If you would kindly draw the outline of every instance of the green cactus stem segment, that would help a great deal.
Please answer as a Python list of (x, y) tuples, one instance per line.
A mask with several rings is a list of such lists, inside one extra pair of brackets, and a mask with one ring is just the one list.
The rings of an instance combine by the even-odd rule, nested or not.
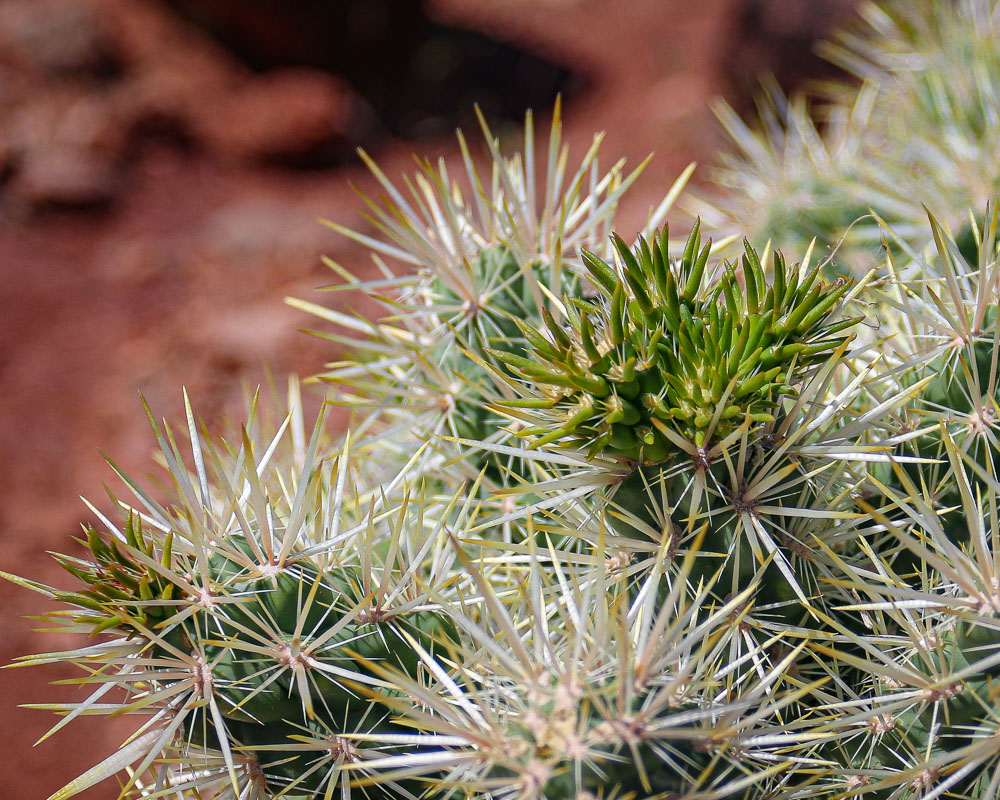
[(711, 239), (703, 244), (697, 222), (679, 260), (669, 256), (667, 229), (631, 249), (618, 235), (612, 236), (621, 269), (586, 251), (582, 258), (600, 295), (599, 302), (578, 303), (562, 325), (547, 313), (541, 331), (519, 322), (528, 344), (526, 352), (488, 351), (505, 366), (522, 399), (503, 402), (509, 408), (520, 408), (529, 425), (525, 432), (534, 448), (560, 442), (585, 448), (591, 456), (604, 453), (648, 464), (665, 462), (676, 449), (663, 426), (701, 448), (723, 438), (746, 421), (771, 421), (782, 395), (793, 394), (810, 367), (821, 362), (853, 335), (849, 330), (859, 319), (842, 320), (837, 313), (852, 285), (847, 279), (829, 283), (819, 279), (819, 266), (803, 275), (776, 251), (769, 271), (746, 240), (741, 264), (710, 265)]
[[(196, 654), (206, 670), (203, 681), (210, 686), (223, 720), (227, 747), (255, 753), (271, 789), (293, 786), (297, 796), (321, 798), (329, 770), (307, 768), (316, 754), (292, 746), (306, 733), (327, 737), (344, 733), (400, 734), (410, 731), (397, 725), (358, 686), (389, 693), (369, 664), (395, 670), (415, 680), (419, 661), (412, 642), (430, 652), (458, 639), (457, 631), (448, 618), (436, 610), (395, 610), (371, 604), (370, 590), (359, 567), (347, 566), (319, 570), (306, 561), (268, 570), (249, 570), (254, 555), (248, 539), (232, 537), (206, 557), (208, 581), (191, 597), (149, 564), (154, 562), (182, 577), (189, 567), (175, 556), (169, 534), (157, 548), (136, 518), (129, 517), (125, 526), (126, 542), (105, 539), (91, 528), (86, 543), (94, 560), (59, 557), (63, 566), (87, 585), (82, 591), (65, 593), (59, 598), (84, 610), (79, 619), (93, 626), (93, 636), (111, 628), (149, 640), (148, 658), (167, 661), (175, 652)], [(220, 728), (206, 708), (200, 708), (186, 728), (189, 746), (221, 749)], [(368, 796), (389, 798), (397, 796), (384, 787), (367, 787)], [(154, 669), (149, 682), (176, 680), (176, 675), (160, 678)], [(418, 795), (423, 786), (410, 786)]]

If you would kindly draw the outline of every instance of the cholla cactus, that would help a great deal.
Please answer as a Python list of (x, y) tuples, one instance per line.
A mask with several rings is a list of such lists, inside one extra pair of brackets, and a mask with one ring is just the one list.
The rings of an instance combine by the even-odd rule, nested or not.
[(882, 233), (869, 214), (873, 210), (913, 245), (926, 235), (924, 207), (955, 228), (959, 244), (968, 256), (976, 238), (968, 226), (969, 210), (980, 216), (987, 202), (1000, 188), (1000, 86), (997, 77), (1000, 60), (1000, 14), (995, 0), (957, 0), (937, 3), (890, 0), (861, 7), (865, 28), (841, 34), (822, 51), (833, 62), (849, 70), (862, 84), (826, 85), (813, 96), (786, 98), (776, 86), (768, 84), (760, 105), (760, 123), (755, 130), (722, 103), (717, 111), (735, 146), (732, 153), (724, 154), (717, 177), (726, 194), (692, 203), (712, 226), (773, 243), (800, 255), (813, 237), (826, 247), (840, 245), (838, 259), (854, 271), (866, 272), (878, 260), (875, 246)]
[[(177, 491), (175, 505), (163, 506), (123, 474), (139, 506), (116, 500), (124, 521), (119, 525), (102, 516), (105, 533), (87, 529), (88, 560), (60, 556), (60, 563), (83, 583), (79, 591), (65, 592), (15, 579), (74, 609), (55, 614), (67, 630), (115, 638), (58, 655), (97, 676), (99, 687), (86, 700), (65, 710), (69, 717), (95, 712), (151, 715), (129, 745), (52, 797), (69, 797), (119, 770), (124, 763), (139, 762), (127, 787), (136, 787), (157, 762), (151, 785), (203, 792), (233, 784), (262, 797), (316, 795), (348, 785), (365, 773), (361, 762), (378, 752), (339, 738), (343, 732), (399, 733), (397, 727), (361, 696), (358, 686), (392, 694), (395, 690), (365, 665), (377, 660), (416, 678), (415, 642), (430, 652), (454, 639), (454, 627), (419, 586), (460, 587), (462, 581), (441, 573), (450, 545), (444, 531), (455, 502), (423, 495), (412, 504), (407, 492), (393, 493), (391, 482), (370, 498), (350, 492), (349, 474), (357, 472), (348, 444), (320, 459), (321, 425), (306, 445), (304, 431), (285, 422), (271, 440), (257, 440), (244, 427), (238, 447), (212, 444), (199, 433), (189, 407), (188, 425), (195, 475), (187, 473), (171, 430), (154, 427)], [(114, 688), (126, 694), (115, 704), (102, 703)], [(20, 660), (25, 665), (48, 661), (50, 654)], [(390, 781), (382, 796), (406, 790)], [(302, 419), (294, 407), (290, 419)], [(344, 771), (346, 761), (358, 772)]]
[[(366, 199), (373, 224), (383, 236), (377, 239), (331, 224), (334, 229), (369, 247), (382, 278), (363, 282), (333, 262), (328, 263), (342, 281), (331, 289), (364, 291), (391, 312), (379, 325), (297, 299), (290, 302), (354, 334), (334, 339), (347, 346), (346, 360), (334, 363), (321, 377), (339, 388), (335, 401), (369, 412), (355, 430), (383, 438), (393, 450), (409, 440), (434, 442), (421, 468), (433, 474), (445, 462), (472, 480), (482, 465), (482, 458), (446, 445), (439, 435), (500, 443), (507, 438), (487, 404), (492, 392), (488, 371), (492, 348), (526, 352), (516, 319), (539, 325), (550, 298), (578, 292), (582, 250), (590, 250), (610, 256), (609, 236), (619, 200), (642, 171), (644, 164), (626, 174), (622, 160), (602, 174), (598, 163), (599, 135), (574, 172), (567, 171), (568, 149), (561, 141), (560, 108), (556, 107), (549, 136), (543, 181), (537, 181), (534, 127), (530, 113), (526, 119), (523, 154), (505, 159), (484, 120), (483, 131), (490, 153), (490, 173), (483, 175), (473, 160), (463, 135), (458, 134), (468, 188), (451, 178), (446, 163), (424, 163), (403, 194), (371, 161), (367, 161), (384, 191), (381, 203)], [(685, 170), (650, 217), (650, 231), (662, 221), (693, 170)], [(490, 484), (504, 484), (503, 470), (494, 468), (486, 478)], [(398, 276), (384, 257), (409, 271)]]
[[(731, 149), (722, 153), (713, 180), (721, 191), (688, 201), (713, 230), (736, 231), (757, 241), (770, 241), (792, 255), (804, 253), (814, 239), (824, 248), (838, 247), (839, 255), (863, 272), (875, 263), (870, 246), (878, 231), (870, 223), (869, 210), (873, 205), (887, 213), (886, 208), (909, 207), (910, 198), (896, 194), (897, 183), (874, 190), (865, 172), (874, 159), (873, 148), (878, 144), (869, 138), (873, 115), (880, 112), (878, 87), (864, 84), (853, 97), (839, 97), (837, 102), (806, 96), (786, 97), (778, 86), (767, 82), (758, 105), (760, 122), (755, 128), (744, 121), (724, 102), (719, 101), (714, 109), (732, 143)], [(844, 247), (839, 239), (849, 232), (862, 243), (856, 252)]]
[[(836, 154), (804, 125), (796, 129), (816, 145), (814, 187), (863, 199), (878, 235), (850, 242), (852, 274), (843, 276), (805, 240), (855, 213), (827, 206), (760, 236), (759, 219), (749, 219), (741, 253), (701, 240), (708, 217), (673, 244), (662, 225), (691, 171), (684, 173), (635, 239), (614, 220), (614, 207), (637, 173), (597, 170), (595, 145), (571, 176), (555, 115), (543, 185), (537, 186), (531, 118), (522, 156), (507, 160), (486, 130), (492, 168), (484, 180), (462, 139), (468, 194), (443, 166), (424, 165), (406, 197), (371, 163), (386, 199), (369, 203), (377, 237), (338, 229), (371, 248), (381, 278), (363, 281), (332, 262), (346, 289), (366, 291), (386, 308), (386, 318), (368, 322), (336, 309), (296, 303), (341, 328), (331, 338), (350, 349), (321, 376), (334, 388), (329, 400), (359, 409), (350, 431), (333, 436), (319, 419), (308, 437), (296, 384), (283, 422), (267, 423), (254, 405), (233, 443), (209, 437), (187, 407), (185, 451), (169, 428), (152, 423), (174, 491), (163, 501), (117, 470), (134, 499), (111, 498), (121, 517), (87, 529), (85, 558), (58, 557), (78, 585), (67, 591), (4, 575), (66, 607), (53, 615), (59, 628), (91, 637), (76, 650), (24, 657), (21, 666), (66, 659), (81, 666), (90, 695), (63, 707), (54, 734), (80, 714), (135, 714), (138, 730), (121, 749), (49, 799), (64, 800), (124, 770), (122, 797), (180, 800), (331, 800), (335, 797), (621, 800), (643, 798), (997, 798), (1000, 793), (1000, 484), (996, 456), (1000, 446), (1000, 259), (997, 202), (939, 192), (947, 212), (916, 220), (910, 210), (926, 196), (901, 178), (906, 204), (870, 194), (863, 154), (878, 99), (859, 104)], [(889, 41), (865, 58), (887, 70), (895, 49), (923, 47), (936, 33), (926, 20), (910, 32), (896, 16), (875, 15)], [(889, 78), (871, 75), (861, 98), (888, 92)], [(740, 179), (766, 189), (766, 169)], [(941, 28), (943, 40), (958, 40), (964, 28)]]

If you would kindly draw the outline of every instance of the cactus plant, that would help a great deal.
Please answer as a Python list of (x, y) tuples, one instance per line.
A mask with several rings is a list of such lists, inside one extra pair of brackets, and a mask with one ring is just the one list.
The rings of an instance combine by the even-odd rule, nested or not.
[(821, 46), (822, 55), (851, 74), (852, 81), (826, 82), (807, 94), (788, 97), (770, 80), (761, 94), (757, 125), (746, 123), (723, 102), (715, 109), (734, 146), (722, 156), (715, 176), (723, 192), (692, 198), (689, 204), (716, 227), (800, 253), (814, 236), (822, 247), (837, 248), (837, 259), (851, 269), (865, 271), (877, 263), (881, 230), (871, 213), (885, 220), (914, 247), (926, 239), (925, 206), (955, 230), (958, 243), (969, 249), (976, 239), (969, 225), (969, 212), (981, 217), (987, 202), (1000, 190), (997, 134), (1000, 117), (1000, 90), (996, 76), (1000, 52), (997, 5), (993, 0), (958, 0), (941, 3), (888, 0), (862, 3), (859, 23)]
[[(996, 798), (1000, 793), (1000, 484), (1000, 254), (996, 198), (938, 193), (945, 213), (909, 214), (923, 196), (912, 186), (905, 214), (868, 189), (865, 162), (855, 153), (814, 179), (834, 196), (846, 187), (870, 207), (877, 236), (855, 239), (839, 263), (807, 239), (852, 216), (854, 198), (772, 230), (747, 216), (745, 237), (728, 237), (737, 221), (709, 213), (674, 242), (665, 224), (692, 171), (683, 172), (641, 231), (624, 231), (614, 208), (638, 172), (597, 169), (597, 142), (571, 175), (556, 109), (542, 183), (536, 183), (533, 123), (527, 118), (524, 153), (507, 159), (484, 124), (492, 171), (485, 177), (460, 138), (470, 196), (438, 165), (425, 163), (405, 194), (369, 160), (385, 196), (369, 203), (374, 236), (333, 227), (371, 249), (381, 278), (367, 281), (330, 261), (342, 289), (365, 291), (387, 309), (385, 318), (368, 322), (336, 308), (291, 301), (340, 330), (323, 334), (344, 348), (323, 374), (330, 400), (357, 411), (347, 432), (305, 429), (298, 383), (291, 384), (285, 418), (270, 423), (254, 400), (236, 437), (218, 440), (198, 425), (189, 402), (181, 434), (150, 419), (174, 488), (165, 501), (116, 468), (132, 498), (111, 497), (119, 519), (100, 513), (85, 535), (86, 557), (56, 556), (77, 586), (67, 591), (2, 573), (63, 606), (51, 619), (89, 640), (74, 650), (24, 657), (21, 666), (66, 659), (82, 667), (89, 696), (62, 707), (53, 734), (82, 714), (136, 715), (137, 731), (120, 749), (49, 799), (63, 800), (122, 771), (124, 797), (253, 800), (364, 797), (574, 798)], [(906, 26), (894, 7), (868, 16), (893, 35), (852, 47), (887, 70), (894, 48), (935, 49), (963, 39), (964, 27)], [(898, 135), (851, 99), (860, 143)], [(815, 149), (802, 163), (784, 149), (786, 175), (816, 166)], [(969, 0), (961, 14), (978, 20), (989, 4)], [(932, 58), (924, 84), (941, 80)], [(986, 184), (1000, 174), (985, 160)]]

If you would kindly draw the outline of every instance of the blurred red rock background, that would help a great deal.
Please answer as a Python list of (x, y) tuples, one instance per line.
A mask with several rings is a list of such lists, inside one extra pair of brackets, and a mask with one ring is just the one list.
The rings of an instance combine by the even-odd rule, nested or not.
[[(364, 253), (316, 222), (322, 217), (365, 230), (351, 182), (370, 192), (375, 185), (352, 152), (363, 145), (393, 179), (413, 170), (412, 153), (455, 160), (454, 127), (474, 128), (473, 104), (479, 102), (495, 131), (515, 142), (525, 108), (534, 108), (543, 133), (556, 94), (563, 94), (566, 137), (579, 158), (598, 129), (608, 131), (602, 150), (608, 164), (623, 155), (634, 165), (655, 150), (656, 156), (624, 208), (624, 224), (636, 224), (690, 159), (706, 162), (722, 142), (707, 103), (718, 94), (746, 111), (758, 72), (772, 70), (787, 88), (830, 72), (812, 53), (812, 43), (851, 16), (854, 0), (631, 0), (506, 0), (487, 4), (457, 0), (0, 0), (0, 569), (61, 585), (70, 584), (44, 551), (75, 551), (71, 537), (87, 517), (80, 494), (107, 508), (102, 482), (116, 481), (98, 447), (137, 477), (151, 472), (152, 440), (136, 392), (141, 390), (156, 413), (177, 421), (186, 385), (198, 412), (218, 431), (242, 413), (244, 386), (257, 387), (269, 367), (280, 387), (289, 373), (309, 375), (335, 356), (330, 345), (296, 331), (312, 322), (281, 302), (286, 295), (325, 300), (314, 288), (331, 281), (318, 255), (363, 269)], [(31, 746), (55, 720), (46, 712), (16, 708), (17, 704), (81, 698), (76, 687), (47, 687), (48, 682), (78, 675), (57, 664), (46, 670), (7, 670), (0, 680), (0, 798), (44, 798), (113, 750), (133, 725), (129, 720), (79, 720), (37, 748)], [(0, 583), (0, 664), (26, 653), (72, 646), (69, 637), (39, 636), (22, 616), (46, 609), (38, 595)], [(80, 795), (87, 800), (112, 800), (118, 789), (110, 781)]]

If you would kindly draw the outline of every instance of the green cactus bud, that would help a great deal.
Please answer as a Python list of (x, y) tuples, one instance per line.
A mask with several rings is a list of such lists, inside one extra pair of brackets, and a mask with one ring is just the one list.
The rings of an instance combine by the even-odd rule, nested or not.
[[(625, 435), (623, 425), (652, 430), (654, 417), (671, 425), (680, 436), (703, 448), (728, 435), (747, 417), (771, 418), (780, 394), (792, 392), (811, 367), (833, 352), (850, 334), (830, 335), (831, 313), (848, 288), (846, 281), (833, 289), (813, 276), (800, 284), (797, 270), (793, 279), (779, 254), (775, 256), (775, 285), (769, 284), (755, 250), (746, 242), (742, 276), (747, 288), (745, 299), (736, 271), (728, 265), (716, 279), (708, 268), (711, 241), (702, 246), (697, 224), (679, 261), (664, 261), (665, 245), (662, 234), (630, 250), (619, 236), (612, 239), (624, 266), (624, 279), (591, 253), (585, 260), (604, 294), (604, 303), (567, 330), (547, 317), (547, 324), (562, 348), (588, 354), (589, 368), (577, 374), (578, 363), (553, 358), (549, 347), (533, 348), (517, 359), (505, 354), (497, 357), (528, 383), (574, 390), (554, 396), (554, 406), (532, 410), (545, 444), (564, 441), (594, 452), (598, 439), (614, 454), (646, 463), (669, 460), (675, 450), (659, 438), (655, 447), (639, 435)], [(614, 425), (611, 434), (595, 420), (581, 419), (566, 429), (558, 417), (576, 413), (571, 410), (585, 402), (584, 393), (600, 397), (606, 392), (617, 398), (607, 409), (602, 425)], [(665, 277), (659, 278), (653, 253), (658, 253)], [(762, 292), (767, 310), (757, 314)], [(790, 376), (786, 368), (793, 363), (796, 369)], [(672, 414), (663, 413), (667, 407), (679, 409)], [(528, 367), (534, 361), (547, 366)], [(640, 394), (652, 399), (640, 402)]]

